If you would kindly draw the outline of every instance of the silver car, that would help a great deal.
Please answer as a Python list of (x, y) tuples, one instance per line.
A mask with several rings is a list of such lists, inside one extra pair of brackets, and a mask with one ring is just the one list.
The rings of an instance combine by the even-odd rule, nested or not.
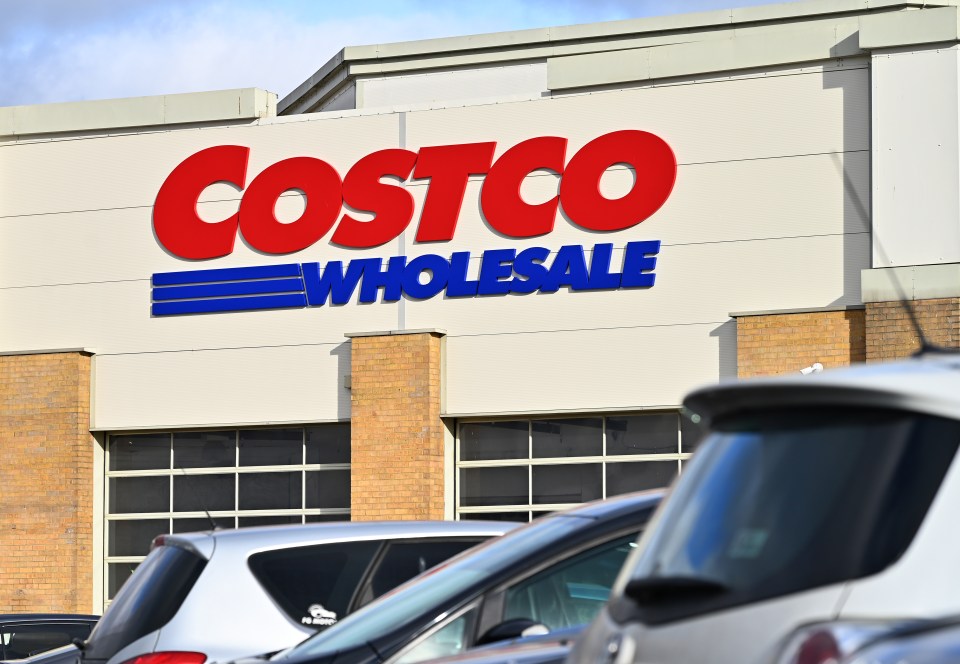
[(505, 533), (518, 524), (491, 522), (437, 522), (312, 523), (298, 526), (277, 526), (159, 536), (150, 553), (118, 593), (82, 649), (82, 664), (202, 664), (284, 649), (327, 627), (396, 586), (444, 560), (491, 537)]

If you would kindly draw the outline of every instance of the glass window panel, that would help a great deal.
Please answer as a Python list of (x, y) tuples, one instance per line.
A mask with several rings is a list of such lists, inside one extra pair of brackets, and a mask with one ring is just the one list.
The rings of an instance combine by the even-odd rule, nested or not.
[(572, 503), (582, 503), (602, 497), (602, 466), (596, 464), (579, 464), (548, 466), (533, 466), (532, 474), (533, 504)]
[(529, 421), (487, 422), (473, 422), (460, 425), (460, 460), (465, 461), (499, 459), (513, 459), (528, 458), (529, 450)]
[(239, 509), (243, 510), (260, 509), (300, 509), (302, 505), (301, 485), (302, 479), (302, 472), (261, 473), (248, 473), (239, 475)]
[[(205, 517), (200, 518), (195, 518), (173, 519), (172, 533), (178, 533), (211, 531), (211, 520)], [(235, 527), (235, 521), (234, 517), (214, 517), (213, 520), (217, 529), (231, 529)]]
[(170, 434), (145, 434), (114, 436), (109, 436), (109, 470), (137, 470), (170, 469)]
[(607, 478), (607, 495), (612, 496), (628, 492), (667, 487), (677, 473), (679, 464), (675, 461), (650, 462), (610, 463), (606, 464)]
[(351, 499), (350, 488), (350, 470), (331, 470), (311, 472), (306, 472), (306, 508), (349, 508)]
[(670, 413), (658, 413), (624, 417), (608, 417), (606, 427), (606, 455), (628, 455), (678, 453), (678, 413)]
[(681, 429), (681, 450), (685, 453), (692, 453), (698, 445), (705, 432), (698, 419), (698, 423), (694, 423), (691, 417), (693, 414), (685, 411), (680, 417)]
[(305, 429), (306, 441), (306, 463), (311, 464), (344, 463), (351, 463), (351, 449), (350, 426), (347, 422), (342, 424), (332, 424), (309, 427)]
[(200, 432), (179, 432), (173, 434), (174, 468), (233, 467), (236, 462), (236, 431), (202, 431)]
[(583, 418), (548, 421), (532, 421), (532, 432), (533, 458), (556, 457), (597, 456), (602, 455), (602, 436), (603, 418)]
[(167, 475), (156, 477), (122, 477), (109, 479), (109, 512), (115, 514), (126, 513), (169, 512), (170, 506), (170, 479)]
[(146, 556), (149, 552), (152, 541), (156, 537), (170, 532), (170, 519), (151, 519), (149, 520), (124, 520), (108, 521), (109, 540), (108, 555), (113, 556)]
[(107, 575), (108, 577), (108, 599), (113, 599), (123, 584), (133, 573), (139, 563), (111, 563), (107, 565), (108, 569)]
[(460, 521), (509, 521), (515, 523), (525, 523), (530, 520), (530, 512), (473, 512), (465, 513), (461, 512), (460, 517)]
[(525, 465), (517, 467), (481, 468), (461, 468), (459, 473), (460, 485), (460, 504), (464, 506), (511, 505), (524, 505), (528, 503), (528, 469)]
[(362, 606), (405, 582), (461, 552), (478, 544), (482, 540), (476, 539), (465, 540), (392, 542), (388, 544), (386, 550), (380, 559), (374, 572), (371, 577), (369, 591), (363, 599)]
[(219, 474), (217, 475), (180, 475), (174, 476), (174, 511), (182, 512), (191, 511), (212, 511), (233, 510), (235, 505), (235, 474)]
[(259, 429), (257, 430), (240, 430), (239, 435), (239, 451), (240, 466), (297, 465), (303, 465), (303, 429)]
[(298, 515), (264, 516), (239, 517), (239, 527), (247, 527), (273, 525), (292, 524), (298, 524), (302, 523), (302, 518)]
[(345, 521), (350, 521), (350, 514), (329, 514), (317, 515), (306, 515), (304, 520), (308, 523), (328, 522)]

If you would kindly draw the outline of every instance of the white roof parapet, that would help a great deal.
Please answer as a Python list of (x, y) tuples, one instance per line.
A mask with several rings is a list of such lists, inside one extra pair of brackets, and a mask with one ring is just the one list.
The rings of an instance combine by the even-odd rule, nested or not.
[[(684, 42), (729, 40), (743, 28), (768, 25), (802, 24), (813, 19), (854, 18), (865, 15), (957, 6), (958, 0), (806, 0), (753, 7), (605, 22), (373, 45), (345, 47), (312, 76), (279, 101), (278, 112), (284, 116), (316, 111), (345, 85), (360, 76), (391, 75), (434, 69), (456, 69), (567, 56), (584, 56), (676, 43), (675, 36), (682, 34)], [(735, 65), (741, 61), (756, 61), (754, 44), (737, 42), (737, 49), (745, 53), (723, 53), (724, 58)], [(781, 60), (792, 61), (810, 47), (792, 44)], [(767, 49), (777, 50), (779, 39), (764, 40)], [(844, 57), (840, 53), (827, 50), (827, 58)], [(717, 70), (715, 64), (703, 72), (688, 73), (708, 73)], [(858, 48), (855, 39), (845, 50)], [(825, 50), (818, 48), (816, 56)]]
[(277, 95), (258, 88), (235, 89), (115, 99), (0, 107), (0, 138), (35, 136), (39, 135), (122, 130), (149, 127), (218, 122), (236, 122), (276, 116)]

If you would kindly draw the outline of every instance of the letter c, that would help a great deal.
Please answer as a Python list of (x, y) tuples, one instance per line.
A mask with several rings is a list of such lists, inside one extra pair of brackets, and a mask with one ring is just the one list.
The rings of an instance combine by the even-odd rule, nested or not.
[(237, 234), (239, 212), (220, 222), (208, 223), (201, 219), (197, 212), (197, 204), (200, 194), (210, 185), (219, 182), (226, 182), (242, 189), (244, 185), (249, 152), (247, 147), (229, 145), (207, 148), (189, 156), (174, 169), (161, 186), (156, 199), (153, 212), (153, 227), (159, 243), (173, 254), (182, 258), (198, 260), (216, 258), (232, 253)]

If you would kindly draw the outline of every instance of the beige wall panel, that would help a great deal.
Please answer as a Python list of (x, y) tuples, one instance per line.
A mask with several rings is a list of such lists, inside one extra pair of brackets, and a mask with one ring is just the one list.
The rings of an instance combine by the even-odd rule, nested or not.
[(547, 67), (545, 61), (531, 64), (489, 67), (449, 71), (442, 71), (398, 76), (366, 78), (360, 82), (362, 93), (359, 108), (391, 107), (413, 104), (492, 98), (523, 94), (532, 95), (547, 91)]
[[(185, 158), (203, 148), (227, 144), (244, 145), (252, 148), (246, 177), (249, 181), (265, 167), (285, 158), (302, 155), (319, 157), (332, 164), (342, 175), (361, 157), (373, 151), (397, 145), (399, 117), (395, 115), (329, 118), (314, 115), (300, 122), (278, 122), (240, 127), (199, 129), (123, 136), (4, 145), (0, 147), (0, 217), (61, 212), (152, 206), (161, 185), (172, 170)], [(219, 186), (217, 195), (228, 189)]]
[[(870, 187), (870, 159), (867, 151), (842, 154), (824, 154), (771, 159), (705, 163), (679, 166), (675, 189), (664, 206), (641, 224), (623, 231), (606, 233), (585, 230), (559, 215), (553, 231), (549, 235), (526, 239), (508, 238), (491, 229), (482, 216), (479, 205), (482, 182), (475, 179), (468, 187), (454, 237), (451, 242), (415, 244), (416, 220), (407, 231), (407, 255), (438, 253), (446, 255), (455, 251), (472, 251), (476, 253), (489, 248), (544, 246), (554, 248), (567, 244), (615, 243), (616, 247), (637, 239), (658, 239), (667, 244), (678, 244), (737, 241), (749, 239), (865, 232), (869, 231)], [(549, 174), (535, 174), (528, 178), (521, 189), (526, 201), (536, 204), (557, 195), (557, 177)], [(604, 176), (603, 183), (608, 180), (623, 192), (633, 181), (632, 171), (620, 167)], [(428, 189), (423, 185), (410, 186), (420, 210)]]
[(226, 424), (332, 421), (349, 417), (350, 394), (343, 387), (342, 375), (349, 374), (350, 364), (349, 342), (329, 345), (97, 356), (94, 364), (93, 428), (116, 430), (135, 428), (204, 426)]
[[(440, 327), (451, 335), (503, 333), (724, 322), (732, 311), (804, 308), (860, 303), (860, 271), (869, 264), (870, 242), (868, 234), (857, 234), (759, 240), (743, 242), (673, 245), (662, 247), (657, 263), (655, 286), (649, 289), (569, 292), (564, 289), (552, 294), (512, 295), (446, 299), (438, 298), (406, 303), (405, 318), (408, 328)], [(613, 258), (614, 266), (621, 262), (619, 251)]]
[(447, 413), (458, 415), (541, 413), (590, 410), (676, 407), (687, 391), (696, 386), (735, 375), (736, 347), (735, 323), (729, 321), (721, 324), (560, 332), (549, 334), (498, 334), (469, 337), (450, 336), (447, 340)]
[(681, 164), (869, 149), (869, 78), (867, 69), (852, 69), (635, 89), (580, 95), (532, 101), (408, 113), (406, 145), (412, 149), (425, 145), (497, 140), (501, 151), (531, 137), (553, 135), (569, 138), (569, 155), (600, 134), (627, 128), (648, 130), (659, 135), (672, 146)]
[(0, 289), (0, 310), (4, 318), (0, 330), (0, 349), (5, 351), (50, 348), (89, 347), (100, 353), (142, 352), (327, 343), (341, 343), (346, 332), (397, 328), (398, 305), (394, 303), (359, 306), (355, 305), (160, 317), (151, 318), (149, 281), (139, 281), (45, 287)]

